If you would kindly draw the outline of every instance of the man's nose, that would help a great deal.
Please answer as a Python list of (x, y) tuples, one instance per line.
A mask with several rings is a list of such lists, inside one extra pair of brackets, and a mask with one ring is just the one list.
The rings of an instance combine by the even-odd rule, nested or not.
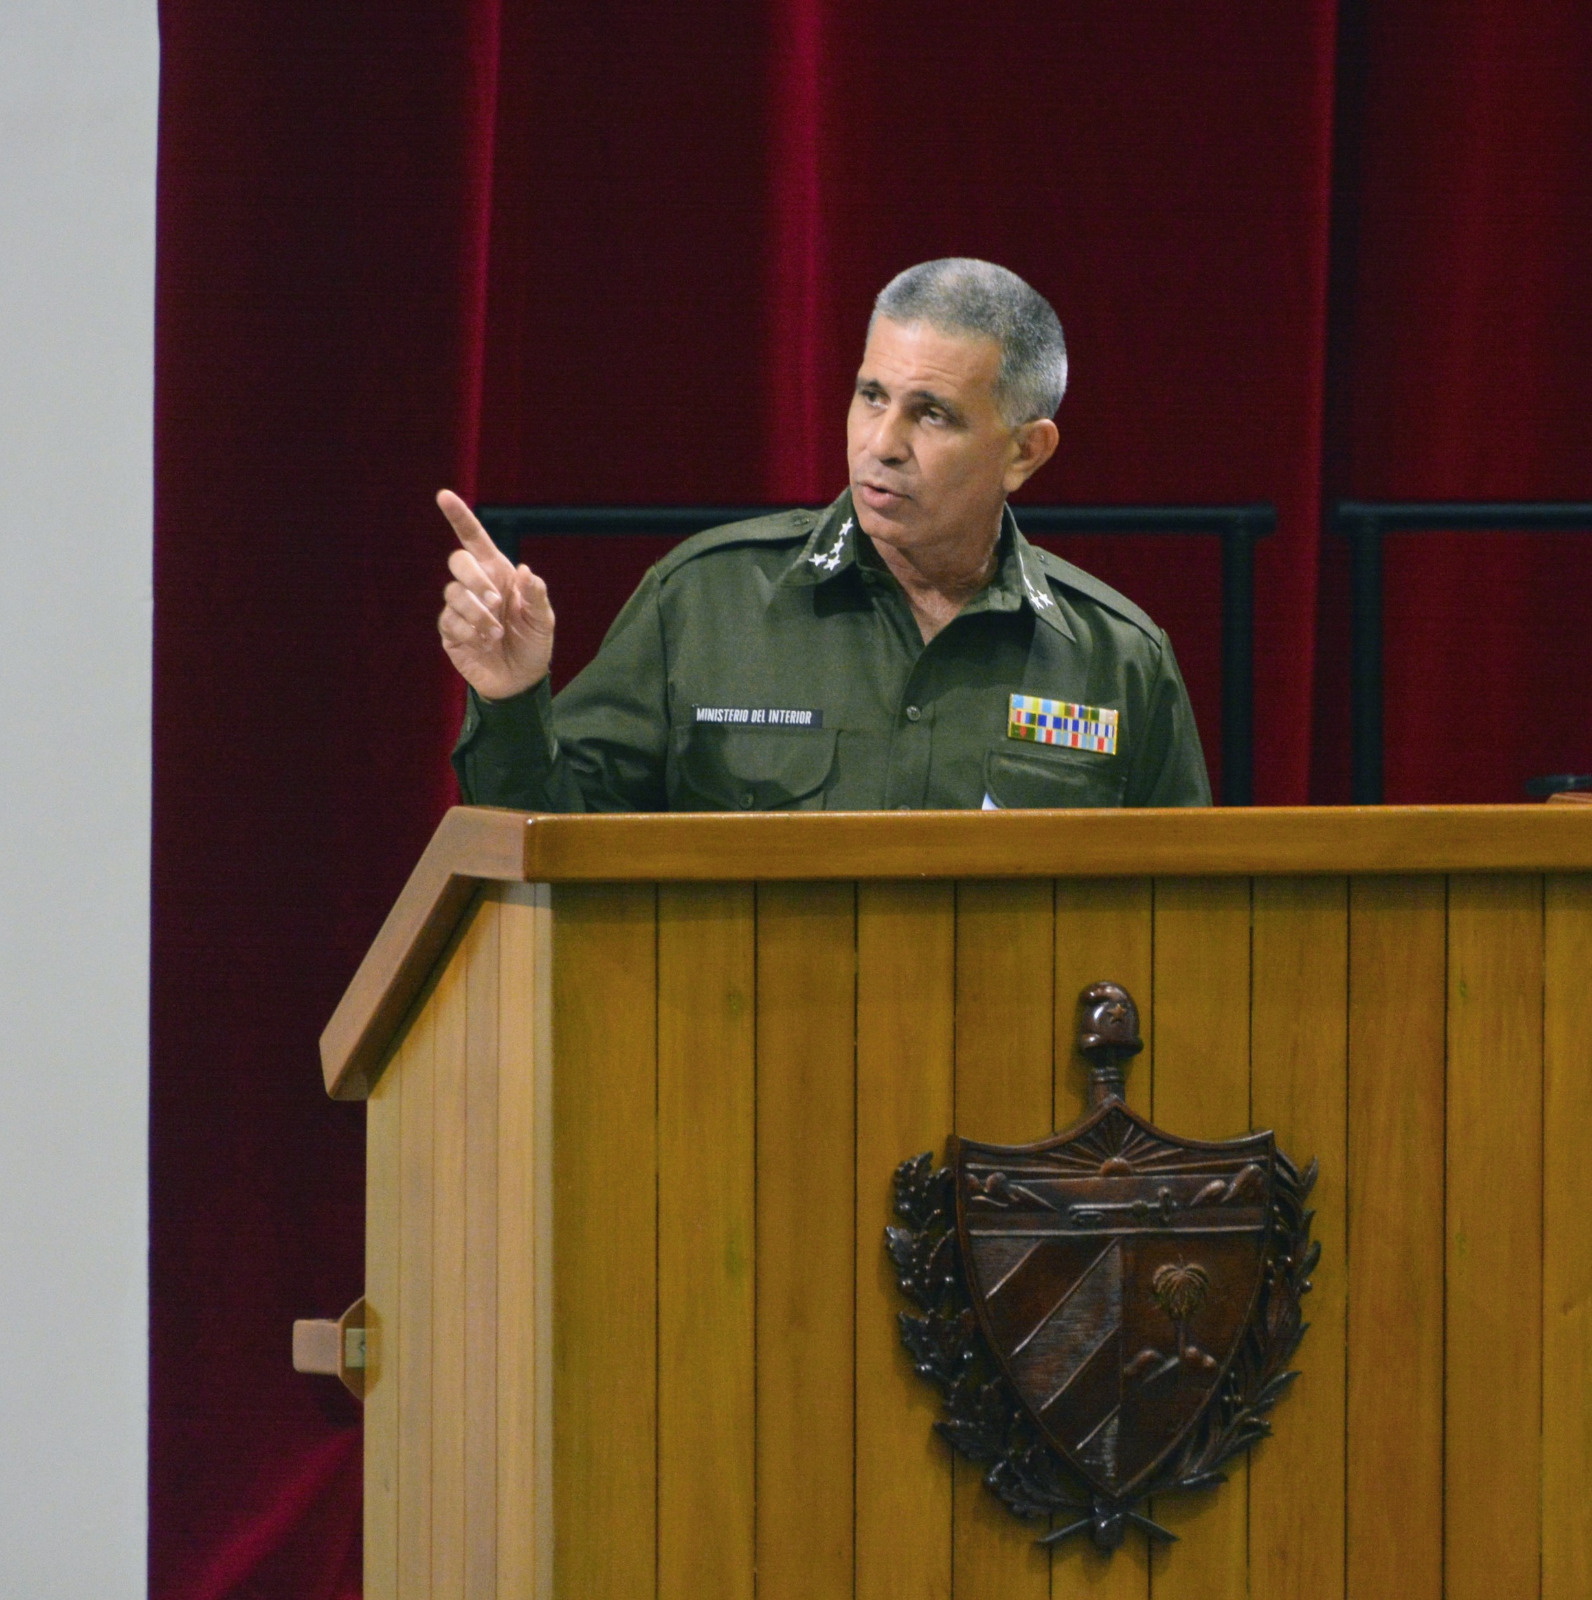
[(906, 459), (910, 453), (909, 432), (909, 421), (899, 408), (890, 405), (881, 413), (876, 422), (871, 443), (876, 457), (884, 464), (896, 464)]

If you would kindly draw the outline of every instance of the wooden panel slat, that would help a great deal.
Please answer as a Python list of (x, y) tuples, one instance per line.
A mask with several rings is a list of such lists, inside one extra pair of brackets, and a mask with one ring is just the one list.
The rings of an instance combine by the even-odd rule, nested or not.
[[(1155, 884), (1154, 977), (1155, 1036), (1154, 1121), (1180, 1136), (1221, 1139), (1243, 1134), (1251, 1126), (1249, 1053), (1250, 885), (1246, 879), (1168, 879)], [(1225, 1468), (1229, 1481), (1212, 1491), (1155, 1500), (1152, 1514), (1179, 1537), (1178, 1544), (1156, 1547), (1151, 1557), (1154, 1600), (1225, 1600), (1245, 1593), (1247, 1570), (1247, 1460), (1241, 1457)]]
[(915, 1375), (899, 1340), (897, 1316), (905, 1307), (883, 1244), (883, 1229), (893, 1221), (891, 1178), (900, 1161), (929, 1149), (939, 1158), (953, 1122), (953, 1060), (955, 1017), (955, 895), (949, 883), (860, 884), (857, 903), (856, 1414), (856, 1600), (947, 1600), (951, 1593), (951, 1452), (931, 1430), (940, 1410), (938, 1393)]
[(1253, 1452), (1250, 1475), (1250, 1595), (1253, 1600), (1328, 1600), (1343, 1593), (1346, 1266), (1348, 904), (1344, 879), (1257, 879), (1253, 889), (1252, 1116), (1255, 1126), (1273, 1128), (1280, 1146), (1301, 1168), (1314, 1157), (1321, 1172), (1310, 1202), (1322, 1258), (1302, 1310), (1309, 1327), (1294, 1366), (1302, 1373), (1275, 1413), (1276, 1436)]
[[(1054, 896), (1050, 880), (961, 884), (957, 886), (955, 1128), (962, 1136), (995, 1143), (1027, 1143), (1053, 1130), (1054, 1016)], [(981, 1470), (958, 1457), (954, 1474), (954, 1593), (966, 1600), (995, 1595), (1010, 1600), (1049, 1596), (1049, 1552), (1034, 1542), (1043, 1527), (1018, 1522), (981, 1483)]]
[(1407, 1600), (1437, 1600), (1442, 1591), (1443, 1242), (1444, 1130), (1447, 929), (1445, 881), (1440, 878), (1355, 878), (1350, 885), (1350, 941), (1346, 1532), (1346, 1588), (1351, 1600), (1382, 1600), (1393, 1572)]
[(403, 1076), (400, 1136), (400, 1251), (396, 1367), (399, 1419), (398, 1500), (398, 1593), (401, 1600), (428, 1600), (431, 1580), (432, 1368), (433, 1320), (433, 1118), (435, 1035), (435, 1008), (426, 1003), (412, 1023), (400, 1060), (393, 1065)]
[[(1063, 1127), (1078, 1119), (1087, 1108), (1088, 1064), (1076, 1048), (1078, 997), (1085, 986), (1105, 978), (1123, 984), (1138, 1003), (1145, 1050), (1127, 1066), (1126, 1103), (1145, 1117), (1151, 1114), (1153, 1074), (1153, 896), (1151, 879), (1060, 880), (1056, 884), (1055, 977), (1055, 1121)], [(1149, 1592), (1149, 1561), (1144, 1542), (1135, 1531), (1112, 1556), (1101, 1555), (1087, 1538), (1073, 1537), (1054, 1551), (1051, 1594), (1058, 1597), (1084, 1593), (1105, 1600), (1145, 1600)]]
[(553, 1524), (552, 995), (551, 910), (547, 885), (509, 885), (502, 888), (499, 913), (498, 1294), (497, 1367), (498, 1508), (497, 1581), (500, 1600), (550, 1600), (553, 1592)]
[(1127, 1065), (1127, 1104), (1145, 1117), (1151, 1115), (1153, 1067), (1153, 887), (1150, 879), (1059, 880), (1055, 886), (1055, 1120), (1061, 1128), (1083, 1116), (1088, 1106), (1088, 1064), (1076, 1047), (1079, 995), (1091, 983), (1103, 980), (1117, 981), (1129, 990), (1139, 1008), (1144, 1051)]
[(399, 1395), (396, 1362), (400, 1304), (401, 1190), (400, 1180), (401, 1098), (406, 1075), (401, 1047), (369, 1095), (366, 1114), (366, 1190), (365, 1283), (367, 1343), (366, 1391), (363, 1410), (364, 1497), (363, 1502), (363, 1588), (368, 1600), (398, 1600), (398, 1475)]
[(463, 945), (466, 962), (466, 1083), (464, 1325), (465, 1349), (464, 1397), (465, 1439), (464, 1517), (465, 1547), (464, 1590), (468, 1600), (493, 1600), (497, 1592), (497, 1284), (499, 980), (500, 897), (485, 895)]
[(1542, 1577), (1545, 1600), (1573, 1600), (1592, 1593), (1592, 1228), (1592, 1164), (1586, 1148), (1585, 1129), (1592, 1102), (1592, 876), (1550, 877), (1545, 888), (1544, 1280)]
[(467, 1128), (467, 1017), (468, 932), (446, 961), (431, 999), (433, 1051), (432, 1180), (431, 1537), (431, 1579), (428, 1593), (434, 1600), (463, 1600), (465, 1557), (465, 1370), (467, 1217), (466, 1194)]
[(645, 1600), (656, 1593), (657, 1387), (656, 893), (651, 885), (563, 886), (555, 892), (556, 1238), (555, 1518), (558, 1600), (604, 1600), (620, 1595)]
[(853, 1572), (853, 1328), (855, 1285), (855, 891), (851, 884), (766, 885), (757, 892), (757, 1103), (756, 1264), (757, 1392), (756, 1569), (758, 1600), (795, 1600), (851, 1593)]
[(1542, 1216), (1542, 1049), (1543, 939), (1541, 879), (1532, 877), (1455, 877), (1450, 881), (1447, 1126), (1447, 1279), (1444, 1515), (1446, 1600), (1537, 1595), (1540, 1576)]
[(659, 1594), (670, 1600), (751, 1600), (754, 1578), (755, 1383), (754, 1378), (754, 917), (751, 885), (671, 885), (659, 890), (658, 950), (659, 1212)]

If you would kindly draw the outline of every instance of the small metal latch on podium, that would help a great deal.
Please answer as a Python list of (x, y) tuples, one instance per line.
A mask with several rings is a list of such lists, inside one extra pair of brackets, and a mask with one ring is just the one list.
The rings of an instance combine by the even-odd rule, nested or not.
[(337, 1319), (303, 1319), (294, 1321), (292, 1333), (293, 1370), (303, 1373), (336, 1376), (356, 1399), (364, 1400), (366, 1385), (366, 1301), (361, 1296)]

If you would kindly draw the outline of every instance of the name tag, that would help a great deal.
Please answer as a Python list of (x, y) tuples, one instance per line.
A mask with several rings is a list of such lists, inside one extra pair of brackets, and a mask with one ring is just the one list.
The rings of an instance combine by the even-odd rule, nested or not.
[(1112, 708), (1101, 708), (1014, 694), (1010, 698), (1007, 734), (1010, 738), (1113, 755), (1116, 751), (1119, 711)]
[(819, 708), (707, 706), (694, 706), (694, 721), (699, 724), (717, 724), (750, 727), (818, 729), (823, 727), (823, 712)]

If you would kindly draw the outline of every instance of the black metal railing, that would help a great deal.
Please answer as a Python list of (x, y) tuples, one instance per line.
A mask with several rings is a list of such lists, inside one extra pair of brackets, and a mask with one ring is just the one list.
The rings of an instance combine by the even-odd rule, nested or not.
[[(1269, 503), (1237, 506), (1017, 506), (1016, 511), (1024, 533), (1043, 536), (1143, 534), (1216, 536), (1222, 544), (1221, 714), (1222, 804), (1247, 805), (1253, 802), (1254, 702), (1253, 698), (1254, 544), (1274, 531), (1277, 514)], [(510, 559), (518, 562), (521, 539), (538, 535), (625, 536), (660, 535), (681, 538), (711, 527), (785, 510), (789, 506), (654, 506), (574, 507), (485, 505), (476, 510), (489, 534)]]
[(1383, 607), (1382, 541), (1386, 534), (1446, 531), (1520, 532), (1592, 532), (1592, 502), (1505, 503), (1445, 502), (1406, 503), (1342, 501), (1333, 509), (1333, 526), (1351, 542), (1351, 708), (1352, 798), (1355, 804), (1380, 804), (1383, 796)]

